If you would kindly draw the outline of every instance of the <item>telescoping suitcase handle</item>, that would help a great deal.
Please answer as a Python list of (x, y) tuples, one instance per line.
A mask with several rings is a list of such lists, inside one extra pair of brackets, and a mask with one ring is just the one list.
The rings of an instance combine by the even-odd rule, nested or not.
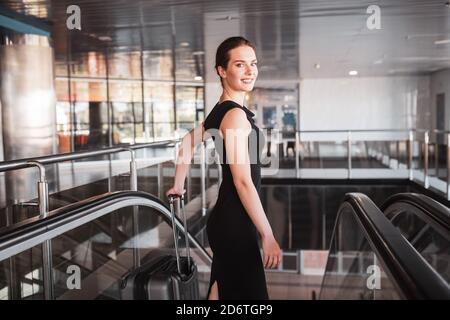
[(183, 219), (185, 239), (186, 244), (187, 258), (187, 273), (188, 275), (191, 269), (190, 256), (190, 251), (188, 233), (186, 218), (184, 207), (184, 195), (170, 194), (168, 196), (169, 200), (171, 215), (174, 240), (175, 251), (177, 264), (177, 268), (180, 275), (182, 274), (180, 259), (180, 254), (179, 254), (176, 228), (175, 215), (174, 205), (175, 199), (179, 199), (179, 205), (181, 205), (181, 211), (178, 205), (178, 211), (182, 213)]

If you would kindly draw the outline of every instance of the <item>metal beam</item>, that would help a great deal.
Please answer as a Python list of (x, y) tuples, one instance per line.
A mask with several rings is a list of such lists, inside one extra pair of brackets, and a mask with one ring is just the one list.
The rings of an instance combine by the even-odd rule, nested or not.
[(43, 36), (50, 37), (51, 33), (51, 24), (33, 16), (21, 14), (5, 7), (0, 5), (0, 27), (1, 27), (20, 33), (29, 34), (33, 34)]

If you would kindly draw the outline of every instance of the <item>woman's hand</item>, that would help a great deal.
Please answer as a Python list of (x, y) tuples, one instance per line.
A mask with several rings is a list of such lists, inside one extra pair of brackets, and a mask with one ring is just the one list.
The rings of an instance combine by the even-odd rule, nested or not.
[(172, 194), (178, 195), (180, 196), (182, 195), (187, 191), (181, 187), (182, 188), (175, 186), (173, 186), (173, 187), (169, 189), (166, 193), (166, 195), (167, 197)]
[(278, 267), (281, 261), (281, 250), (278, 244), (273, 235), (269, 235), (267, 236), (262, 236), (263, 259), (263, 263), (265, 268), (274, 268)]

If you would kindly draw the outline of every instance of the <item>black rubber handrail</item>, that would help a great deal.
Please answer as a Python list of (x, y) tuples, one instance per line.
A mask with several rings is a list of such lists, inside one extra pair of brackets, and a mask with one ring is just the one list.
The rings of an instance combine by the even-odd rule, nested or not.
[[(365, 195), (361, 193), (347, 193), (339, 209), (332, 237), (332, 243), (333, 243), (338, 231), (342, 214), (350, 207), (355, 219), (361, 227), (370, 246), (380, 260), (385, 272), (389, 275), (390, 279), (394, 284), (403, 298), (408, 299), (450, 299), (450, 288), (446, 282), (422, 257), (401, 234), (399, 230), (390, 222), (379, 208)], [(350, 232), (353, 230), (345, 230), (345, 232)]]
[[(447, 207), (433, 199), (425, 195), (416, 193), (398, 193), (388, 198), (380, 208), (386, 215), (389, 220), (394, 219), (396, 215), (400, 214), (401, 212), (388, 209), (392, 206), (401, 203), (406, 203), (418, 209), (421, 214), (419, 218), (437, 230), (443, 230), (447, 232), (447, 236), (450, 231), (450, 208)], [(413, 211), (412, 212), (417, 215), (417, 212)]]
[[(51, 229), (54, 229), (64, 224), (84, 217), (92, 213), (91, 211), (98, 208), (102, 208), (115, 203), (131, 198), (136, 198), (148, 200), (159, 205), (169, 212), (170, 210), (165, 203), (158, 198), (148, 193), (140, 191), (117, 191), (91, 197), (87, 199), (58, 208), (50, 212), (46, 218), (38, 216), (27, 219), (13, 225), (6, 227), (0, 229), (0, 249), (7, 247), (6, 243), (10, 243), (22, 238), (33, 238), (34, 234), (38, 235)], [(197, 247), (201, 247), (204, 254), (209, 261), (213, 260), (207, 252), (198, 242), (193, 236), (189, 234), (189, 238)], [(172, 226), (171, 220), (165, 213), (156, 210), (165, 221)], [(181, 229), (183, 229), (183, 224), (179, 218), (175, 216), (177, 225)]]

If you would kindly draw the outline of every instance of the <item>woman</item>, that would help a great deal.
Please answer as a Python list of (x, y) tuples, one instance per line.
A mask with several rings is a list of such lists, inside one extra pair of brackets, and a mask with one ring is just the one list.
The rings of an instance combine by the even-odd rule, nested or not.
[[(209, 137), (214, 128), (218, 134), (212, 135), (217, 151), (221, 157), (223, 178), (219, 191), (218, 199), (207, 221), (207, 234), (213, 254), (208, 299), (268, 299), (264, 268), (276, 267), (280, 264), (281, 252), (279, 246), (274, 238), (272, 230), (263, 209), (258, 193), (260, 189), (260, 164), (259, 157), (261, 150), (255, 150), (258, 154), (256, 164), (248, 157), (255, 147), (249, 142), (251, 133), (259, 133), (259, 129), (255, 124), (252, 112), (243, 106), (245, 94), (252, 90), (258, 74), (257, 63), (254, 46), (247, 40), (241, 37), (233, 37), (225, 40), (218, 48), (216, 55), (216, 70), (221, 80), (223, 91), (219, 101), (202, 124), (184, 137), (178, 156), (174, 185), (166, 194), (183, 194), (185, 177), (197, 142), (202, 141), (204, 131), (209, 130)], [(257, 238), (257, 231), (260, 235), (263, 251), (263, 258), (261, 259)], [(255, 148), (259, 148), (258, 142)]]

